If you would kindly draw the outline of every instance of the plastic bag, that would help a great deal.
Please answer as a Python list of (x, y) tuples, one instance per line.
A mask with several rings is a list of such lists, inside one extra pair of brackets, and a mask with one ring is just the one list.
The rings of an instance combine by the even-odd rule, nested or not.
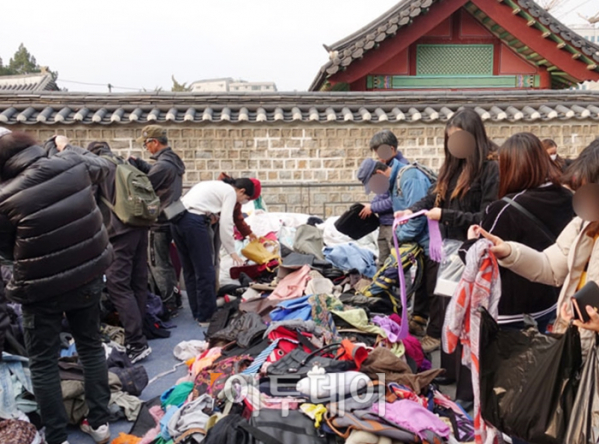
[(498, 325), (484, 309), (481, 315), (480, 358), (480, 390), (482, 417), (502, 432), (536, 444), (559, 444), (570, 441), (565, 440), (567, 425), (570, 418), (579, 381), (578, 377), (582, 359), (580, 337), (577, 329), (571, 325), (563, 335), (542, 335), (535, 327), (524, 330), (500, 330)]
[(438, 274), (434, 292), (435, 295), (450, 297), (454, 294), (461, 279), (465, 266), (458, 254), (459, 249), (464, 242), (451, 239), (445, 239), (443, 242), (443, 259), (439, 266)]
[(577, 396), (572, 411), (571, 418), (569, 423), (565, 442), (569, 444), (578, 444), (597, 443), (599, 439), (599, 386), (598, 382), (599, 374), (599, 346), (596, 335), (596, 341), (595, 345), (589, 352), (582, 374)]

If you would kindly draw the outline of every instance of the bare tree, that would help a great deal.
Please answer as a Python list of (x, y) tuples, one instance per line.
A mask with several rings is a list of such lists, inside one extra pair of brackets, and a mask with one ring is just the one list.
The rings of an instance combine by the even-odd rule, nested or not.
[(551, 11), (556, 9), (563, 5), (566, 1), (567, 0), (536, 0), (537, 3), (546, 11), (551, 12)]

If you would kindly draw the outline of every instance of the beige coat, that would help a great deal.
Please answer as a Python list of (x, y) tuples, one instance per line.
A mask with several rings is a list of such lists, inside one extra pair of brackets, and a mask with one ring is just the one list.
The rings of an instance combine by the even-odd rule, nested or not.
[[(594, 239), (585, 234), (590, 223), (576, 217), (566, 227), (553, 245), (541, 252), (536, 251), (524, 245), (514, 242), (508, 242), (512, 249), (511, 255), (499, 261), (499, 264), (532, 281), (549, 285), (562, 286), (562, 290), (559, 297), (557, 319), (553, 332), (562, 333), (567, 329), (567, 324), (560, 316), (560, 308), (565, 300), (569, 299), (575, 293), (588, 260), (587, 279), (599, 283), (599, 242), (595, 243)], [(594, 332), (584, 329), (580, 329), (583, 353), (585, 357), (593, 343)]]

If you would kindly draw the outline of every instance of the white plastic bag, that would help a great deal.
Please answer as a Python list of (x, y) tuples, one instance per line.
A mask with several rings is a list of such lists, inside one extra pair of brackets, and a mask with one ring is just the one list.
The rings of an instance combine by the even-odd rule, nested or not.
[(439, 266), (436, 285), (435, 287), (434, 294), (440, 296), (452, 297), (456, 290), (462, 276), (465, 266), (458, 254), (459, 249), (464, 242), (451, 239), (445, 239), (443, 242), (443, 259)]

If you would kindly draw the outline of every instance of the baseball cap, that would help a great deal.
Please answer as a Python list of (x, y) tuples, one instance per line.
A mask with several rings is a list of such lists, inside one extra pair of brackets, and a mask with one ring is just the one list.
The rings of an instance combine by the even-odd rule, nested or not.
[(258, 179), (254, 178), (250, 178), (250, 179), (254, 185), (254, 192), (250, 199), (250, 200), (254, 200), (259, 198), (261, 194), (261, 183)]
[(376, 165), (376, 161), (371, 158), (366, 158), (362, 163), (359, 168), (357, 172), (357, 178), (364, 184), (366, 193), (369, 194), (370, 190), (368, 186), (368, 182), (374, 173)]
[(143, 143), (146, 139), (166, 137), (166, 130), (160, 126), (156, 125), (147, 125), (142, 129), (140, 137), (136, 139), (136, 142)]

